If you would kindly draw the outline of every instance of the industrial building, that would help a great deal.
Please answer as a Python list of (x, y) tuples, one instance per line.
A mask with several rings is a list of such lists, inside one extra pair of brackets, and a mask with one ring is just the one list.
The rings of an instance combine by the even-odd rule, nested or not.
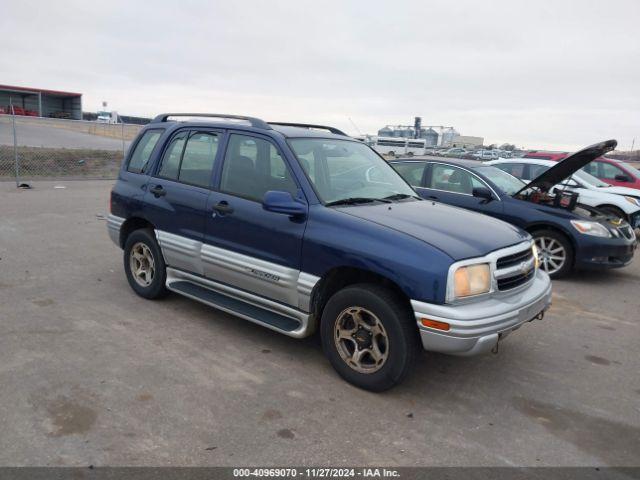
[(11, 113), (11, 105), (16, 115), (23, 115), (45, 117), (65, 118), (78, 120), (82, 120), (82, 94), (78, 93), (70, 92), (4, 85), (0, 85), (0, 113)]
[(479, 147), (483, 146), (484, 138), (482, 137), (456, 135), (447, 139), (443, 142), (442, 146), (450, 147), (463, 148), (472, 148)]
[[(459, 134), (453, 127), (437, 126), (422, 126), (422, 117), (415, 117), (414, 125), (388, 125), (378, 130), (377, 137), (398, 138), (424, 139), (427, 147), (435, 147), (443, 144)], [(438, 129), (439, 133), (435, 130)]]

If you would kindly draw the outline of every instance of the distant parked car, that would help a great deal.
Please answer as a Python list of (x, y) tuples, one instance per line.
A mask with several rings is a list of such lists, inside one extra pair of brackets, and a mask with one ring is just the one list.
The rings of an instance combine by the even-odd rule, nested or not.
[(492, 150), (480, 150), (473, 154), (474, 158), (482, 161), (495, 160), (499, 158), (500, 158), (498, 153), (496, 151)]
[(467, 154), (467, 150), (463, 148), (451, 148), (447, 150), (442, 154), (446, 157), (448, 157), (459, 158), (466, 154)]
[(559, 152), (537, 151), (531, 151), (524, 154), (521, 158), (526, 158), (542, 160), (549, 160), (558, 161), (565, 158), (570, 154), (567, 152)]
[[(590, 158), (583, 154), (576, 157), (566, 159), (569, 163), (547, 171), (527, 184), (497, 168), (483, 163), (461, 160), (396, 160), (389, 162), (416, 190), (423, 198), (469, 209), (507, 221), (528, 231), (535, 239), (542, 268), (553, 278), (559, 278), (567, 274), (572, 268), (583, 269), (615, 268), (627, 265), (632, 261), (636, 240), (633, 230), (627, 223), (591, 208), (578, 205), (575, 199), (576, 195), (551, 191), (553, 186)], [(605, 142), (596, 146), (598, 151), (606, 151), (612, 144)]]
[(640, 171), (629, 164), (619, 160), (602, 157), (595, 160), (583, 168), (583, 170), (595, 177), (609, 184), (620, 187), (625, 187), (638, 190), (640, 196)]
[[(620, 193), (629, 193), (616, 191), (623, 187), (609, 187), (599, 182), (601, 186), (593, 185), (591, 181), (598, 182), (597, 180), (584, 172), (574, 170), (573, 175), (567, 175), (563, 177), (563, 181), (556, 186), (564, 190), (577, 193), (579, 203), (598, 208), (625, 220), (635, 228), (640, 227), (640, 199)], [(560, 164), (554, 161), (523, 158), (519, 159), (499, 160), (487, 162), (488, 165), (492, 165), (524, 181), (530, 181), (539, 176), (544, 172)], [(636, 190), (624, 189), (634, 193)]]

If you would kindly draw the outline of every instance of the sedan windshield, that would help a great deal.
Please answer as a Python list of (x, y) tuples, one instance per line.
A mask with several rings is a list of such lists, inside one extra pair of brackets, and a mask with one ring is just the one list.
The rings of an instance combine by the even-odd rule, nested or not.
[(361, 142), (346, 140), (310, 138), (289, 139), (291, 146), (305, 172), (312, 183), (317, 194), (325, 204), (364, 204), (378, 201), (387, 202), (417, 197), (415, 192), (386, 161)]
[(498, 168), (491, 166), (483, 166), (474, 169), (474, 171), (483, 176), (490, 181), (508, 195), (512, 195), (518, 192), (525, 186), (524, 182)]

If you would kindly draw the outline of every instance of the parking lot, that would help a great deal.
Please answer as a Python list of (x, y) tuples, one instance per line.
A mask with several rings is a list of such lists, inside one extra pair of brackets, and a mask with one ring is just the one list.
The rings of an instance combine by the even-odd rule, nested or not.
[(637, 465), (640, 454), (640, 261), (617, 271), (578, 273), (554, 284), (554, 304), (544, 319), (525, 325), (501, 345), (499, 354), (470, 359), (423, 353), (413, 375), (402, 385), (381, 395), (358, 390), (340, 379), (323, 356), (318, 339), (294, 340), (175, 295), (154, 303), (137, 297), (127, 284), (122, 267), (122, 253), (107, 237), (105, 220), (112, 181), (63, 182), (34, 182), (34, 190), (17, 190), (11, 182), (0, 183), (0, 425), (0, 464), (5, 465), (439, 465), (530, 466)]

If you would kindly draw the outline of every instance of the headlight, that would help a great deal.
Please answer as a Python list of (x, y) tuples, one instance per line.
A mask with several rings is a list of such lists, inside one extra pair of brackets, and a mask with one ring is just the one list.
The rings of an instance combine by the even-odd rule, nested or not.
[(640, 199), (634, 198), (635, 197), (624, 196), (624, 197), (627, 201), (635, 206), (640, 206)]
[(602, 237), (607, 238), (612, 236), (609, 230), (598, 222), (586, 221), (575, 220), (571, 220), (571, 223), (575, 229), (584, 234), (598, 237)]
[(490, 292), (491, 283), (490, 280), (490, 267), (488, 263), (484, 263), (460, 267), (454, 272), (454, 298), (466, 297)]
[(532, 243), (532, 252), (534, 259), (535, 264), (535, 268), (538, 269), (540, 265), (539, 255), (537, 247), (535, 243)]

